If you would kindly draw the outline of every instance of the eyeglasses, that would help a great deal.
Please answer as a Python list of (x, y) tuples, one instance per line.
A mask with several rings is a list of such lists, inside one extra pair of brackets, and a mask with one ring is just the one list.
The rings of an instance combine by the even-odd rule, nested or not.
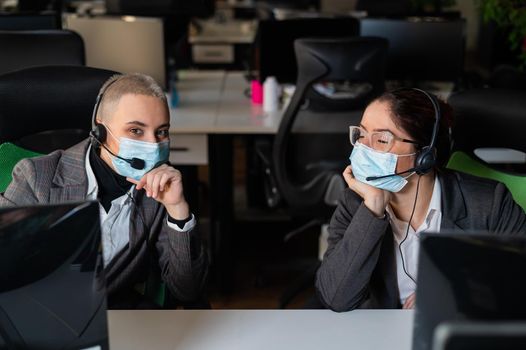
[(387, 131), (368, 132), (360, 126), (350, 126), (349, 129), (350, 142), (354, 147), (358, 143), (362, 143), (364, 139), (368, 139), (369, 143), (368, 146), (377, 151), (385, 153), (391, 150), (395, 141), (399, 141), (418, 145), (418, 143), (414, 141), (398, 137)]

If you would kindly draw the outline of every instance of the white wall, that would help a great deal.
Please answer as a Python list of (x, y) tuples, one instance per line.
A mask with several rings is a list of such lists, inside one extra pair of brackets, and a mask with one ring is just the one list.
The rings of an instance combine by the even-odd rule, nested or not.
[(471, 51), (475, 49), (477, 41), (478, 30), (479, 26), (479, 19), (480, 21), (478, 10), (475, 3), (475, 0), (457, 0), (457, 5), (451, 9), (460, 11), (462, 15), (466, 20), (467, 51)]

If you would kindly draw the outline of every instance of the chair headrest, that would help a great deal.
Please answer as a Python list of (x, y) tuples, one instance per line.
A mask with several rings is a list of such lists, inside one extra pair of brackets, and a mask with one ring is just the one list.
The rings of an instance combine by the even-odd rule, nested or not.
[(25, 136), (49, 130), (66, 129), (80, 129), (88, 131), (91, 129), (91, 115), (99, 89), (108, 78), (117, 73), (112, 71), (82, 66), (41, 66), (12, 72), (0, 76), (0, 139), (0, 143), (8, 141), (15, 141)]

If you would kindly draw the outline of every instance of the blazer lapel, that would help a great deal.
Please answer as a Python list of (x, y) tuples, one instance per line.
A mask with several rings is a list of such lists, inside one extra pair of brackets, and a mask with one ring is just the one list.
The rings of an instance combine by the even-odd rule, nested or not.
[(87, 191), (87, 179), (85, 163), (85, 159), (89, 143), (89, 138), (65, 151), (64, 152), (57, 166), (53, 180), (53, 186), (50, 190), (50, 203), (57, 203), (71, 201), (82, 201), (86, 199)]
[(462, 230), (466, 227), (464, 220), (466, 219), (467, 215), (466, 205), (461, 187), (457, 175), (453, 172), (444, 170), (439, 172), (438, 177), (441, 184), (441, 193), (442, 197), (441, 201), (442, 207), (442, 213), (441, 230), (453, 229)]
[[(150, 231), (149, 228), (153, 227), (155, 216), (159, 203), (152, 199), (145, 197), (144, 191), (138, 191), (134, 190), (133, 193), (134, 203), (131, 211), (130, 234), (130, 247), (132, 248), (141, 243), (146, 238), (147, 230)], [(148, 238), (151, 242), (151, 237)]]

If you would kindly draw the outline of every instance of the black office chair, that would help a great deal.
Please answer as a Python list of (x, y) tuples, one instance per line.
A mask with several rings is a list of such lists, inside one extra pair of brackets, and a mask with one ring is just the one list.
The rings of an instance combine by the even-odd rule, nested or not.
[[(284, 239), (288, 240), (305, 229), (327, 222), (345, 185), (341, 174), (347, 163), (351, 148), (348, 137), (348, 126), (358, 122), (367, 103), (384, 91), (384, 76), (388, 44), (386, 39), (371, 37), (355, 37), (334, 39), (301, 39), (294, 41), (298, 68), (298, 78), (295, 92), (285, 112), (272, 146), (272, 161), (265, 160), (267, 177), (266, 185), (268, 196), (268, 203), (275, 205), (281, 197), (291, 216), (310, 221), (300, 229), (288, 234)], [(326, 106), (322, 115), (329, 125), (333, 113), (345, 113), (345, 118), (339, 119), (345, 124), (325, 135), (320, 133), (320, 126), (315, 126), (306, 134), (297, 134), (293, 131), (295, 122), (301, 113), (306, 100), (314, 101), (308, 105)], [(312, 285), (318, 262), (283, 296), (279, 307), (285, 307), (297, 292), (307, 285)], [(344, 98), (337, 98), (325, 95), (313, 88), (318, 82), (347, 82)], [(311, 113), (302, 117), (303, 123), (308, 126)], [(328, 109), (331, 104), (336, 107)], [(351, 111), (356, 112), (353, 118)]]
[(22, 12), (6, 12), (0, 13), (0, 30), (20, 30), (56, 30), (61, 29), (61, 16), (59, 12), (52, 12), (48, 11), (44, 12), (28, 12), (24, 11)]
[(79, 142), (88, 136), (91, 126), (92, 111), (99, 89), (108, 78), (117, 73), (112, 71), (82, 66), (42, 66), (15, 71), (0, 76), (0, 133), (0, 143), (11, 142), (26, 149), (41, 153), (48, 153), (54, 150), (67, 148)]
[(13, 71), (30, 67), (50, 65), (70, 65), (83, 66), (85, 63), (85, 57), (84, 44), (82, 38), (75, 32), (64, 30), (38, 30), (34, 31), (0, 31), (0, 46), (3, 52), (0, 56), (0, 74), (4, 74)]

